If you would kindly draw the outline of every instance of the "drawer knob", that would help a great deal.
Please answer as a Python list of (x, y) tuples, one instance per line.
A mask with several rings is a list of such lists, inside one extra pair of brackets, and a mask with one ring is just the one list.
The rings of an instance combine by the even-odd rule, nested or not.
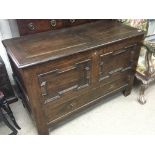
[(75, 19), (70, 19), (70, 23), (75, 23)]
[(36, 29), (35, 28), (34, 22), (33, 24), (32, 22), (28, 24), (29, 31), (30, 30), (32, 31)]
[(56, 20), (51, 20), (50, 22), (52, 27), (55, 27), (56, 25)]

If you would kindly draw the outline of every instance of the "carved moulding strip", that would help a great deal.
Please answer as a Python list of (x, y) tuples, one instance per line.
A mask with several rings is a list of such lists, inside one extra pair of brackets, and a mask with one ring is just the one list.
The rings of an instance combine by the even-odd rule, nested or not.
[(109, 72), (108, 75), (104, 76), (99, 78), (99, 81), (101, 81), (111, 77), (113, 74), (118, 73), (124, 72), (128, 70), (131, 70), (132, 68), (133, 67), (129, 66), (125, 68), (121, 67), (115, 69)]

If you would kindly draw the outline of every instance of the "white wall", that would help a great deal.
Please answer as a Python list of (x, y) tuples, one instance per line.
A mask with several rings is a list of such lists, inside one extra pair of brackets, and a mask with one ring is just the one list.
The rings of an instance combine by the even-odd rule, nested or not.
[(17, 24), (15, 19), (9, 19), (8, 22), (9, 20), (9, 24), (11, 31), (12, 37), (19, 37), (19, 33)]
[(148, 31), (148, 35), (150, 35), (155, 34), (155, 20), (150, 20), (149, 25)]
[(8, 39), (14, 37), (18, 37), (19, 35), (18, 29), (17, 26), (16, 21), (12, 19), (13, 20), (1, 19), (0, 22), (0, 55), (2, 58), (6, 66), (7, 71), (12, 84), (14, 84), (14, 81), (12, 75), (12, 70), (9, 62), (8, 57), (6, 53), (5, 49), (1, 41), (1, 40)]

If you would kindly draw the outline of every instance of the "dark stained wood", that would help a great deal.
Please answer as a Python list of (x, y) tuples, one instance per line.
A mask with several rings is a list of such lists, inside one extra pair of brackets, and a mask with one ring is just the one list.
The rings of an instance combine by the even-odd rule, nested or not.
[(102, 98), (119, 91), (123, 91), (125, 96), (129, 95), (131, 91), (136, 67), (139, 55), (140, 47), (140, 43), (143, 39), (144, 32), (140, 32), (136, 29), (123, 25), (115, 21), (107, 20), (100, 21), (97, 21), (93, 23), (85, 24), (74, 27), (64, 29), (56, 30), (52, 32), (46, 32), (3, 41), (10, 59), (14, 73), (25, 100), (34, 118), (39, 134), (48, 134), (48, 127), (51, 125), (56, 123), (70, 115), (96, 102)]
[(92, 49), (107, 45), (107, 44), (123, 40), (129, 36), (131, 37), (135, 37), (140, 34), (142, 34), (142, 32), (138, 32), (137, 30), (118, 23), (114, 21), (106, 21), (102, 21), (96, 22), (65, 29), (57, 30), (53, 32), (46, 32), (33, 35), (26, 36), (3, 41), (4, 45), (8, 47), (8, 51), (9, 55), (13, 55), (13, 60), (19, 68), (21, 68), (34, 65), (35, 64), (46, 62), (50, 60), (54, 60), (62, 57)]

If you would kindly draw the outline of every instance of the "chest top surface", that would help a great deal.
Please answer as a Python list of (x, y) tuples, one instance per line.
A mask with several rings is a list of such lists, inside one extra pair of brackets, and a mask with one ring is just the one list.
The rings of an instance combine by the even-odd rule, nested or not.
[(48, 32), (44, 32), (36, 34), (15, 38), (4, 40), (3, 43), (6, 48), (9, 55), (13, 60), (16, 63), (17, 67), (22, 68), (51, 60), (53, 60), (66, 56), (92, 49), (125, 39), (140, 35), (143, 35), (143, 32), (139, 32), (137, 29), (129, 27), (115, 21), (107, 20), (102, 20), (100, 21), (99, 21), (74, 27), (53, 31)]

